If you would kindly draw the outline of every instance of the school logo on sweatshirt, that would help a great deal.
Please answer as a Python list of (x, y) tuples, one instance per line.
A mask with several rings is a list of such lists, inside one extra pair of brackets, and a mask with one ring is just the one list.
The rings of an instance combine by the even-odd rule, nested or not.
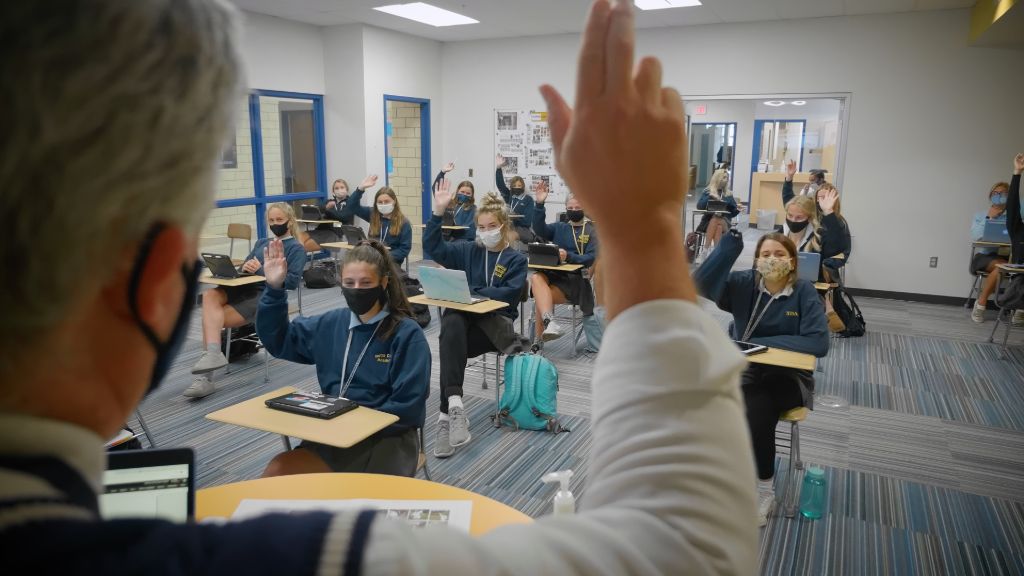
[(590, 236), (589, 234), (581, 234), (578, 238), (580, 243), (582, 244), (586, 244), (589, 242)]
[(788, 317), (799, 317), (799, 312), (795, 311), (786, 311), (785, 315)]
[(388, 353), (375, 354), (375, 360), (379, 363), (383, 363), (385, 364), (390, 363), (390, 359), (391, 355)]
[(507, 270), (505, 266), (497, 264), (494, 269), (494, 275), (498, 278), (503, 278)]

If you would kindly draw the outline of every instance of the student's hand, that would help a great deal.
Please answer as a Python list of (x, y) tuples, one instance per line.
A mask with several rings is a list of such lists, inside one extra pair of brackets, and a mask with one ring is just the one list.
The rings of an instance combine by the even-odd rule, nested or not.
[(786, 181), (792, 181), (797, 171), (797, 163), (793, 160), (788, 160), (785, 167), (786, 169)]
[(1014, 175), (1020, 175), (1024, 170), (1024, 153), (1018, 153), (1014, 158)]
[(372, 174), (366, 176), (361, 182), (359, 187), (363, 190), (368, 190), (374, 186), (378, 180), (378, 176)]
[(450, 162), (446, 164), (442, 167), (442, 172), (446, 174), (454, 170), (455, 168), (455, 164), (454, 162)]
[(506, 160), (504, 156), (499, 153), (498, 155), (497, 153), (495, 160), (496, 168), (498, 168), (502, 167), (506, 164)]
[(820, 201), (819, 202), (823, 215), (827, 216), (833, 213), (835, 205), (839, 197), (838, 189), (830, 188), (824, 192)]
[(264, 275), (269, 286), (276, 289), (282, 289), (287, 273), (287, 262), (284, 255), (283, 243), (279, 238), (275, 238), (268, 246), (264, 248)]
[(559, 254), (560, 262), (564, 264), (567, 260), (568, 255), (566, 250), (560, 248), (559, 250)]
[(534, 192), (536, 203), (543, 204), (546, 200), (549, 193), (549, 187), (547, 183), (542, 180), (538, 182), (538, 183)]
[(442, 216), (452, 200), (452, 193), (450, 189), (450, 181), (446, 178), (442, 178), (433, 188), (433, 214), (437, 216)]
[(261, 266), (259, 260), (254, 258), (245, 262), (242, 267), (242, 271), (246, 273), (254, 273), (259, 270)]
[(325, 209), (330, 210), (335, 208), (336, 204), (335, 200), (331, 200), (326, 203), (325, 208)]

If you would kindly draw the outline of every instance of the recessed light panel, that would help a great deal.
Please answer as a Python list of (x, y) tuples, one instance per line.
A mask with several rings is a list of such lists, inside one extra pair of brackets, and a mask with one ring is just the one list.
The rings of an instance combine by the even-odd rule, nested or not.
[(703, 4), (698, 0), (634, 0), (635, 6), (642, 10), (655, 10), (673, 8), (699, 6)]
[(769, 101), (765, 101), (764, 104), (768, 106), (777, 107), (784, 106), (786, 102), (779, 100), (773, 100)]
[(422, 2), (390, 5), (375, 7), (374, 10), (383, 12), (437, 27), (471, 24), (479, 23), (478, 20)]

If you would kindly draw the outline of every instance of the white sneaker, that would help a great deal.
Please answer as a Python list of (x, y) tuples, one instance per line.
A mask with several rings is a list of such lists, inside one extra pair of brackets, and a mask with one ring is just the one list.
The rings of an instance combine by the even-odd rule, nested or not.
[(200, 398), (205, 397), (215, 392), (215, 387), (213, 381), (207, 376), (201, 375), (195, 377), (192, 384), (183, 392), (183, 396), (193, 398)]
[(1020, 309), (1015, 311), (1012, 317), (1011, 324), (1014, 327), (1024, 327), (1024, 309)]
[(560, 325), (552, 319), (546, 325), (542, 334), (542, 340), (546, 342), (557, 339), (563, 336), (564, 332)]
[(758, 507), (758, 526), (762, 527), (766, 525), (768, 516), (774, 506), (775, 500), (774, 490), (770, 492), (759, 492)]
[(209, 351), (205, 351), (191, 371), (194, 374), (205, 374), (227, 366), (229, 361), (219, 349), (213, 352)]
[(972, 311), (971, 315), (971, 319), (976, 323), (983, 323), (985, 320), (985, 314), (986, 308), (975, 305)]
[(451, 407), (448, 414), (450, 423), (449, 440), (450, 446), (454, 448), (467, 444), (471, 439), (471, 435), (469, 431), (469, 422), (465, 412), (464, 408), (455, 407)]

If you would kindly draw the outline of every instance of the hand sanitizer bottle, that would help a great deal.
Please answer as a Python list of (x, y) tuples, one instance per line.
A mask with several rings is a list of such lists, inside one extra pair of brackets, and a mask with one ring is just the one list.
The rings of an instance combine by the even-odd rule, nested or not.
[(547, 474), (542, 478), (542, 482), (547, 483), (560, 483), (560, 489), (556, 494), (553, 501), (553, 513), (555, 516), (566, 515), (571, 515), (575, 513), (575, 499), (572, 493), (569, 489), (569, 482), (573, 474), (573, 470), (566, 470), (564, 471), (558, 471)]

